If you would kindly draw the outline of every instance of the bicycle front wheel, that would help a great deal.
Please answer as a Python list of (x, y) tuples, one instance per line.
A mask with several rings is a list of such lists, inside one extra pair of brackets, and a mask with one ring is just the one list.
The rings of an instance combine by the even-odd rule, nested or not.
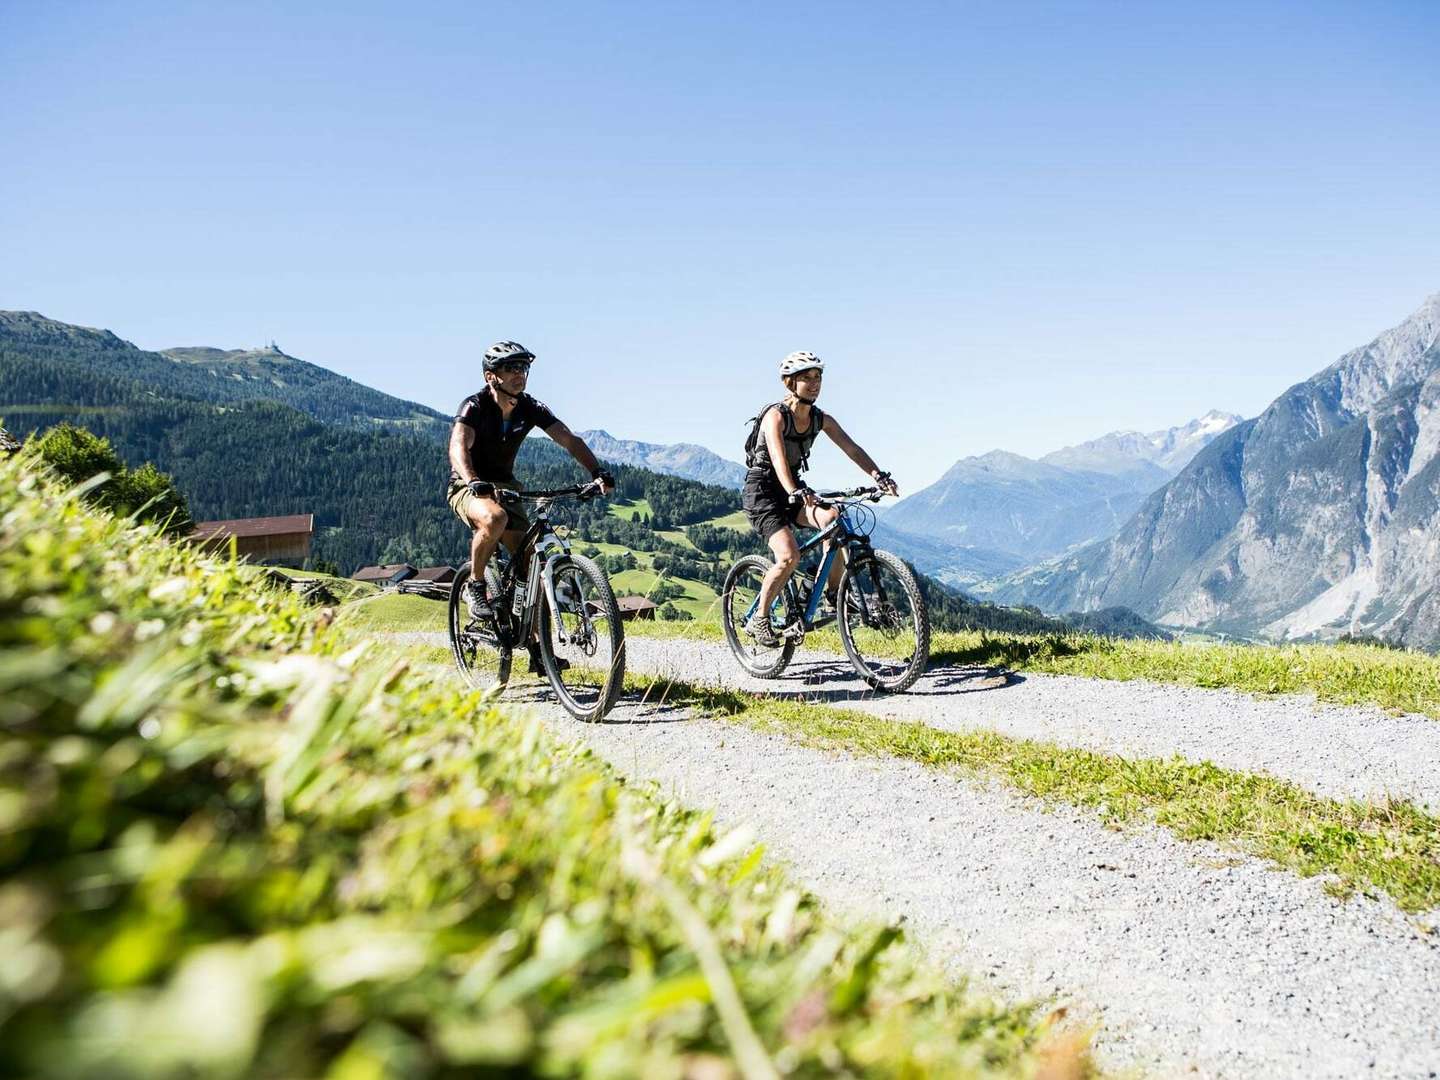
[(593, 561), (575, 554), (559, 559), (553, 567), (554, 607), (547, 595), (542, 604), (540, 624), (540, 645), (542, 662), (548, 678), (563, 708), (582, 722), (599, 720), (610, 710), (623, 685), (625, 662), (623, 630), (616, 601), (607, 577)]
[(847, 655), (859, 676), (876, 689), (897, 692), (909, 688), (925, 669), (929, 654), (930, 626), (925, 602), (913, 573), (899, 558), (885, 551), (872, 551), (865, 556), (853, 556), (842, 578), (838, 593), (838, 630)]
[[(761, 646), (746, 629), (746, 624), (757, 608), (763, 580), (774, 564), (764, 556), (750, 555), (739, 559), (728, 572), (722, 588), (722, 621), (726, 639), (736, 659), (749, 674), (761, 678), (775, 678), (783, 672), (793, 656), (796, 646), (794, 639), (785, 636), (779, 648)], [(772, 626), (778, 630), (790, 626), (794, 621), (787, 602), (791, 591), (787, 588), (775, 602), (771, 615)]]
[[(458, 670), (469, 685), (478, 689), (499, 690), (507, 684), (512, 666), (512, 649), (502, 642), (495, 621), (487, 620), (480, 624), (472, 623), (464, 596), (471, 574), (470, 568), (466, 566), (459, 570), (452, 584), (448, 607), (448, 633), (453, 656)], [(500, 603), (498, 578), (488, 566), (487, 577), (493, 602)]]

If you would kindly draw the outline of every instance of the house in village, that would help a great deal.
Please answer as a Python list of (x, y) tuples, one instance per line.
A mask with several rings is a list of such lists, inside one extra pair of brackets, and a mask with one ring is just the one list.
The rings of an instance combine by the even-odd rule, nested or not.
[(622, 620), (648, 619), (653, 621), (658, 605), (645, 597), (633, 595), (617, 597), (616, 603)]
[(413, 580), (428, 582), (440, 585), (448, 585), (454, 582), (457, 572), (454, 567), (446, 566), (434, 566), (422, 568), (416, 571)]
[(233, 539), (237, 558), (257, 564), (301, 568), (310, 555), (314, 528), (313, 513), (283, 516), (198, 522), (187, 540), (210, 550), (226, 550)]
[(407, 563), (363, 567), (353, 575), (352, 580), (371, 583), (384, 587), (393, 586), (416, 575), (416, 568)]

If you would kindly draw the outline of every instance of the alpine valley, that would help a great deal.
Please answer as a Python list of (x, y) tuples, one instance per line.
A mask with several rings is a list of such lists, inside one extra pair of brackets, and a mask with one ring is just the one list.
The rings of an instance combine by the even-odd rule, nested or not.
[(1174, 479), (1146, 498), (1115, 535), (1003, 580), (989, 594), (1003, 601), (1029, 603), (1051, 610), (1087, 610), (1123, 605), (1156, 622), (1273, 639), (1332, 638), (1349, 633), (1434, 650), (1440, 644), (1440, 319), (1440, 293), (1403, 322), (1280, 395), (1259, 417), (1236, 425), (1209, 442)]
[[(33, 312), (0, 312), (0, 420), (20, 436), (68, 421), (106, 437), (127, 463), (152, 462), (173, 477), (196, 520), (311, 513), (316, 525), (311, 559), (350, 574), (365, 563), (459, 564), (469, 545), (444, 500), (449, 415), (387, 395), (287, 354), (277, 347), (235, 350), (199, 347), (144, 351), (111, 332), (58, 322)], [(593, 446), (614, 468), (619, 488), (613, 499), (564, 507), (564, 520), (603, 559), (619, 587), (663, 599), (662, 617), (710, 617), (728, 565), (738, 555), (761, 547), (740, 516), (734, 464), (700, 447), (637, 443), (590, 431)], [(1158, 632), (1128, 611), (1102, 611), (1069, 620), (978, 602), (922, 577), (935, 626), (1049, 633), (1076, 627), (1126, 636), (1156, 636)], [(528, 483), (541, 487), (570, 485), (581, 476), (574, 462), (549, 440), (535, 436), (523, 445), (516, 467)], [(911, 537), (918, 565), (959, 562), (993, 576), (1018, 566), (1015, 562), (971, 561), (962, 549)]]
[(1173, 478), (1199, 450), (1240, 421), (1240, 417), (1213, 411), (1185, 425), (1151, 433), (1117, 432), (1034, 460), (1002, 450), (958, 460), (936, 483), (903, 500), (884, 516), (885, 524), (910, 536), (931, 536), (942, 545), (968, 550), (968, 564), (933, 567), (945, 579), (969, 586), (989, 575), (972, 571), (983, 551), (996, 563), (1009, 563), (1001, 574), (1114, 534), (1150, 494)]

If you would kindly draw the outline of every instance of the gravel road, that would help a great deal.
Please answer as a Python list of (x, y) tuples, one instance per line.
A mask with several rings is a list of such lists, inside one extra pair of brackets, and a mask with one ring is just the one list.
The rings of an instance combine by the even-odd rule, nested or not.
[[(842, 915), (905, 920), (913, 940), (958, 974), (973, 974), (1005, 997), (1047, 998), (1101, 1024), (1096, 1048), (1107, 1067), (1139, 1066), (1157, 1076), (1272, 1077), (1440, 1077), (1440, 1028), (1433, 1017), (1440, 994), (1440, 914), (1408, 919), (1387, 900), (1332, 899), (1319, 879), (1305, 879), (1213, 845), (1181, 841), (1156, 828), (1109, 831), (1083, 812), (1049, 809), (993, 783), (935, 773), (913, 763), (819, 751), (733, 724), (629, 700), (612, 713), (613, 723), (581, 726), (542, 700), (533, 685), (514, 687), (506, 698), (535, 705), (558, 733), (584, 742), (629, 778), (655, 781), (693, 806), (712, 808), (723, 825), (747, 823), (801, 884)], [(1373, 796), (1396, 791), (1436, 805), (1440, 786), (1405, 754), (1434, 754), (1440, 723), (1361, 709), (1318, 708), (1301, 699), (1259, 700), (1235, 693), (1041, 676), (1010, 682), (979, 671), (934, 670), (905, 698), (872, 698), (832, 655), (801, 655), (786, 678), (764, 683), (743, 677), (721, 645), (632, 637), (629, 667), (701, 682), (798, 695), (954, 728), (981, 728), (1126, 754), (1182, 754), (1243, 769), (1266, 769), (1317, 790)]]
[(1421, 716), (1391, 716), (1374, 707), (1318, 706), (1310, 697), (1290, 696), (1263, 699), (1235, 691), (1202, 689), (1136, 681), (1124, 682), (1039, 674), (1004, 677), (980, 668), (950, 667), (933, 669), (903, 695), (875, 695), (855, 674), (844, 657), (802, 651), (779, 680), (759, 680), (744, 673), (722, 643), (632, 637), (627, 640), (628, 670), (669, 676), (706, 684), (820, 701), (954, 731), (982, 730), (1129, 757), (1183, 757), (1243, 771), (1269, 773), (1321, 794), (1379, 800), (1394, 794), (1440, 812), (1440, 721)]

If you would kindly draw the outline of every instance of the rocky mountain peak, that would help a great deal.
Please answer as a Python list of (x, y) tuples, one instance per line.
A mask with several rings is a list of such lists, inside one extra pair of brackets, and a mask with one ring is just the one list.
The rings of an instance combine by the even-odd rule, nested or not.
[(1135, 431), (1112, 432), (1093, 440), (1050, 453), (1040, 459), (1043, 463), (1107, 473), (1119, 473), (1157, 468), (1171, 475), (1178, 473), (1208, 442), (1243, 419), (1237, 415), (1211, 409), (1200, 417), (1178, 426), (1146, 433)]
[(1316, 385), (1330, 384), (1337, 393), (1340, 406), (1352, 415), (1364, 412), (1397, 387), (1424, 380), (1434, 366), (1433, 348), (1440, 340), (1440, 293), (1435, 293), (1400, 324), (1384, 332), (1368, 344), (1350, 352), (1308, 381)]

